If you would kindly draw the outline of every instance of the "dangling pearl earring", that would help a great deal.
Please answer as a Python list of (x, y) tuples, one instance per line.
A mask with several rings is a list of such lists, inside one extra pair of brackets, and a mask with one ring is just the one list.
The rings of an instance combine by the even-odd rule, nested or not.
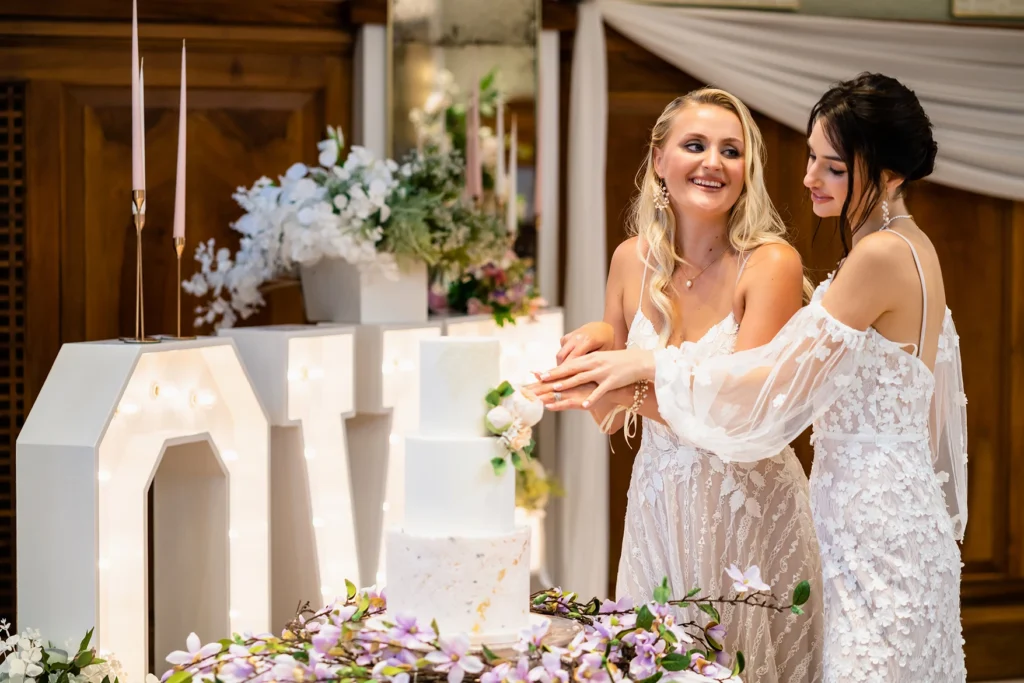
[(655, 189), (654, 194), (654, 205), (656, 210), (661, 211), (666, 211), (669, 206), (669, 195), (667, 186), (663, 178), (660, 181), (660, 187)]
[(889, 223), (890, 217), (890, 211), (888, 203), (886, 199), (883, 199), (881, 206), (882, 210), (882, 216), (883, 221), (882, 223), (884, 227)]

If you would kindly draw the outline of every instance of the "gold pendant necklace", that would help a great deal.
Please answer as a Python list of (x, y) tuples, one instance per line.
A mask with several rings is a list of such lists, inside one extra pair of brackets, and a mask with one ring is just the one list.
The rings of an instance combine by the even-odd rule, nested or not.
[[(688, 289), (692, 287), (694, 281), (701, 275), (712, 265), (718, 261), (726, 252), (729, 249), (723, 249), (717, 257), (716, 257), (703, 268), (694, 276), (685, 280), (685, 285)], [(687, 263), (684, 260), (683, 263)]]

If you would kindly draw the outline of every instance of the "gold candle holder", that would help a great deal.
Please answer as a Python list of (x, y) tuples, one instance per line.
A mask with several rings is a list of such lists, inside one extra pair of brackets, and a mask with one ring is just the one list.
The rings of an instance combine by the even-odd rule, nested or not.
[(173, 237), (172, 239), (176, 257), (177, 270), (176, 285), (176, 300), (177, 304), (176, 313), (176, 336), (162, 335), (162, 338), (166, 340), (189, 340), (196, 339), (195, 335), (187, 336), (182, 336), (181, 329), (181, 261), (184, 250), (185, 242), (185, 237)]
[(127, 343), (158, 343), (160, 339), (145, 337), (144, 304), (141, 235), (145, 224), (146, 198), (146, 191), (132, 189), (132, 212), (136, 233), (136, 271), (137, 269), (135, 300), (135, 328), (133, 337), (121, 337), (120, 341)]

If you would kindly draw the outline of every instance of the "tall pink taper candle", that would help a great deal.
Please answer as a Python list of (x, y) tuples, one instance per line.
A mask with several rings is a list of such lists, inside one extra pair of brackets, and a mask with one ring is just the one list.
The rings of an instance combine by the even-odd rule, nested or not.
[(516, 235), (518, 231), (518, 212), (517, 167), (518, 163), (517, 154), (517, 119), (513, 113), (511, 124), (508, 175), (508, 194), (506, 219), (507, 223), (507, 230), (510, 235)]
[(141, 111), (142, 102), (141, 97), (141, 80), (138, 38), (137, 3), (133, 0), (132, 32), (131, 39), (131, 56), (132, 60), (131, 83), (132, 133), (132, 190), (145, 190), (145, 184), (143, 150)]
[(139, 125), (140, 129), (139, 138), (141, 142), (141, 162), (142, 184), (139, 189), (145, 189), (146, 185), (146, 168), (145, 121), (144, 88), (144, 58), (141, 58), (139, 72)]
[(481, 126), (480, 117), (480, 96), (479, 85), (475, 85), (474, 90), (473, 124), (474, 136), (475, 162), (472, 167), (474, 195), (481, 198), (483, 194), (482, 167), (482, 155), (480, 147), (480, 130)]
[(506, 180), (505, 155), (504, 102), (501, 96), (498, 96), (496, 106), (496, 136), (498, 153), (496, 163), (495, 194), (500, 200), (505, 192)]
[(471, 200), (480, 196), (476, 183), (476, 174), (473, 170), (479, 167), (479, 136), (478, 117), (474, 115), (478, 108), (477, 92), (475, 88), (468, 99), (466, 114), (466, 142), (465, 165), (465, 191), (466, 199)]
[(181, 74), (177, 163), (176, 186), (173, 225), (173, 238), (185, 238), (185, 215), (186, 143), (186, 57), (185, 44), (183, 40), (181, 64)]

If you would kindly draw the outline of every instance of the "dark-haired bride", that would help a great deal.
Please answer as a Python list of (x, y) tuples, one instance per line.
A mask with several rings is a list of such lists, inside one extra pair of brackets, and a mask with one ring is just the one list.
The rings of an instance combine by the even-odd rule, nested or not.
[[(536, 389), (552, 409), (587, 408), (609, 391), (635, 385), (639, 397), (652, 381), (661, 416), (680, 440), (732, 462), (751, 462), (770, 457), (813, 423), (815, 454), (810, 483), (812, 513), (821, 550), (825, 615), (824, 674), (826, 682), (960, 682), (966, 680), (960, 619), (960, 555), (957, 545), (966, 525), (966, 411), (957, 334), (945, 302), (942, 273), (934, 247), (910, 214), (903, 198), (909, 184), (932, 173), (936, 150), (930, 122), (914, 93), (894, 79), (877, 74), (866, 74), (832, 87), (813, 108), (808, 125), (809, 157), (805, 181), (818, 217), (839, 216), (841, 229), (852, 234), (852, 250), (811, 299), (765, 346), (696, 361), (676, 348), (596, 352), (577, 357), (541, 375)], [(591, 392), (567, 391), (585, 385)]]

